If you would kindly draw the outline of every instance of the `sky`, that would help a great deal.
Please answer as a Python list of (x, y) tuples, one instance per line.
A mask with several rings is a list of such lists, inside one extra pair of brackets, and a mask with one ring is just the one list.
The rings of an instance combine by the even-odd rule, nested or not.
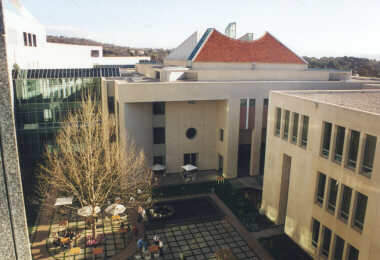
[[(202, 31), (212, 26), (223, 33), (229, 22), (237, 22), (237, 37), (249, 32), (254, 33), (254, 38), (260, 38), (267, 30), (283, 43), (298, 54), (302, 55), (319, 57), (324, 56), (356, 56), (380, 59), (380, 0), (227, 0), (49, 0), (19, 0), (47, 29), (48, 34), (88, 38), (104, 42), (139, 48), (175, 48), (195, 31)], [(5, 0), (8, 7), (10, 0)]]

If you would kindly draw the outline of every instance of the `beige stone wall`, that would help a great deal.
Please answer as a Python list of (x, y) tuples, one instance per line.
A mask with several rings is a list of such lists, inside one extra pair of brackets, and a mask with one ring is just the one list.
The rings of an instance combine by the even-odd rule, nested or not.
[[(208, 124), (208, 127), (211, 127), (216, 140), (217, 138), (217, 128), (224, 125), (225, 127), (223, 144), (216, 143), (217, 151), (215, 154), (222, 152), (224, 160), (224, 169), (227, 177), (237, 177), (237, 160), (239, 140), (240, 99), (249, 97), (256, 99), (255, 120), (255, 129), (252, 133), (251, 169), (250, 171), (252, 175), (258, 174), (260, 155), (260, 150), (262, 131), (263, 102), (264, 98), (268, 98), (269, 90), (312, 89), (357, 89), (362, 87), (362, 84), (353, 82), (249, 82), (175, 82), (152, 82), (130, 83), (123, 81), (115, 81), (115, 99), (120, 105), (119, 117), (121, 121), (120, 134), (125, 135), (126, 133), (128, 121), (136, 122), (145, 121), (143, 112), (135, 114), (131, 113), (126, 114), (125, 109), (129, 107), (123, 104), (135, 103), (137, 105), (141, 103), (162, 102), (186, 102), (191, 100), (196, 101), (219, 101), (216, 111), (216, 116), (219, 118), (220, 126)], [(144, 143), (148, 141), (142, 137), (145, 135), (151, 138), (152, 134), (150, 129), (148, 132), (133, 130), (139, 137), (137, 138)], [(145, 111), (151, 116), (151, 107)], [(147, 151), (152, 151), (146, 144)], [(148, 129), (147, 124), (143, 129)], [(171, 124), (167, 120), (165, 124)]]
[[(270, 105), (269, 110), (264, 183), (263, 192), (262, 210), (268, 217), (276, 222), (279, 222), (279, 210), (286, 201), (280, 197), (281, 178), (283, 161), (283, 154), (291, 156), (291, 165), (289, 191), (286, 216), (285, 231), (289, 236), (316, 259), (323, 259), (319, 253), (322, 238), (320, 234), (318, 250), (311, 245), (311, 232), (312, 218), (317, 219), (321, 224), (331, 229), (333, 234), (330, 246), (330, 258), (334, 249), (334, 236), (338, 235), (345, 240), (345, 254), (348, 243), (360, 250), (359, 259), (380, 259), (380, 227), (378, 223), (380, 216), (380, 206), (378, 202), (380, 198), (380, 149), (378, 141), (371, 180), (359, 173), (359, 167), (354, 171), (344, 167), (348, 150), (348, 129), (352, 129), (360, 132), (359, 159), (363, 152), (364, 134), (371, 134), (380, 138), (380, 130), (379, 115), (361, 112), (327, 104), (314, 102), (284, 94), (272, 93), (270, 97)], [(277, 107), (309, 116), (309, 122), (308, 143), (306, 149), (300, 146), (300, 134), (296, 145), (282, 138), (283, 129), (279, 137), (274, 136), (275, 108)], [(323, 120), (346, 128), (346, 135), (343, 153), (343, 161), (340, 165), (332, 161), (333, 141), (330, 148), (330, 159), (323, 158), (320, 154), (322, 139), (322, 124)], [(368, 197), (367, 207), (364, 225), (364, 229), (360, 232), (351, 226), (353, 220), (356, 192), (360, 192)], [(347, 223), (343, 222), (338, 216), (338, 211), (342, 194), (342, 183), (353, 189), (351, 201), (350, 217)], [(330, 177), (338, 181), (339, 185), (337, 204), (334, 215), (326, 210), (328, 190), (328, 181)], [(315, 203), (315, 199), (318, 171), (327, 175), (324, 204), (320, 206)], [(292, 122), (289, 127), (292, 129)]]
[[(219, 125), (219, 118), (223, 120), (222, 116), (218, 116), (217, 110), (220, 102), (214, 101), (198, 101), (191, 105), (189, 102), (166, 102), (166, 146), (167, 172), (182, 172), (181, 166), (183, 165), (183, 157), (185, 153), (198, 153), (197, 163), (200, 170), (216, 169), (217, 161), (217, 153), (216, 149), (217, 137), (217, 125)], [(188, 139), (186, 136), (186, 130), (189, 128), (195, 128), (197, 132), (196, 136), (192, 139)]]

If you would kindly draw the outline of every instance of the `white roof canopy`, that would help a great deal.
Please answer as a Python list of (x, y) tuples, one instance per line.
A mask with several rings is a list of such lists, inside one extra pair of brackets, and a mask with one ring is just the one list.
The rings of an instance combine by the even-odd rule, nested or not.
[(55, 204), (53, 205), (58, 206), (67, 205), (71, 205), (73, 200), (73, 197), (63, 197), (61, 198), (57, 198)]
[(159, 164), (154, 164), (156, 165), (153, 165), (151, 169), (154, 171), (159, 171), (164, 170), (167, 168), (163, 165)]
[(184, 170), (188, 171), (192, 171), (198, 169), (196, 166), (190, 164), (186, 164), (188, 165), (181, 166)]

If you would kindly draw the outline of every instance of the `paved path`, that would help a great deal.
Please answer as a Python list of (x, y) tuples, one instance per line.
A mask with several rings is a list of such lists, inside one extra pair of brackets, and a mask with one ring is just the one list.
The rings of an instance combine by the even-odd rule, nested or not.
[[(49, 235), (50, 221), (51, 217), (53, 213), (53, 208), (48, 206), (44, 205), (41, 210), (39, 214), (39, 221), (37, 225), (37, 228), (36, 233), (32, 242), (31, 248), (32, 258), (35, 259), (49, 259), (53, 260), (54, 258), (50, 256), (50, 255), (47, 250), (46, 245), (47, 239)], [(53, 200), (49, 201), (46, 202), (47, 205), (54, 205)]]
[(273, 259), (270, 255), (261, 245), (256, 239), (253, 234), (246, 229), (228, 207), (220, 200), (218, 196), (214, 194), (210, 194), (209, 196), (211, 197), (221, 210), (225, 213), (226, 217), (230, 224), (234, 226), (240, 234), (246, 241), (247, 242), (249, 247), (263, 260), (273, 260)]

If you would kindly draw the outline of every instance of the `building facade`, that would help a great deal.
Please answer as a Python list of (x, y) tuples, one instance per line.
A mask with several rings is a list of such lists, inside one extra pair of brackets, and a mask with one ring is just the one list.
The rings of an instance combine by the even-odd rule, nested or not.
[(266, 123), (269, 92), (273, 90), (338, 89), (360, 89), (366, 86), (360, 83), (349, 81), (351, 72), (315, 70), (309, 70), (305, 61), (290, 50), (269, 33), (253, 41), (244, 41), (233, 39), (223, 35), (214, 29), (207, 29), (203, 36), (195, 32), (177, 48), (172, 51), (164, 61), (164, 65), (150, 64), (136, 64), (137, 72), (126, 76), (126, 80), (108, 81), (109, 94), (115, 102), (120, 131), (120, 137), (133, 139), (139, 148), (144, 151), (150, 164), (164, 164), (168, 173), (182, 172), (182, 166), (188, 163), (194, 164), (201, 170), (216, 170), (228, 178), (263, 174), (266, 132)]
[(380, 91), (375, 90), (351, 91), (294, 91), (272, 92), (270, 96), (270, 104), (268, 112), (268, 129), (264, 183), (263, 187), (262, 212), (269, 218), (279, 224), (285, 224), (285, 233), (315, 259), (379, 259), (380, 255), (378, 222), (379, 212), (380, 186), (378, 140), (380, 133), (379, 123), (380, 117)]

